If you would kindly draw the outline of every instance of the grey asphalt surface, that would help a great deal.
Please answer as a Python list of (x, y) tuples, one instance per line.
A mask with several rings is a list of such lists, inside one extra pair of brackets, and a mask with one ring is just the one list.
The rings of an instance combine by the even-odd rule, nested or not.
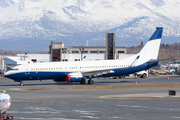
[[(108, 119), (109, 120), (161, 120), (180, 119), (180, 99), (112, 99), (106, 98), (103, 96), (116, 95), (143, 94), (149, 94), (147, 93), (160, 94), (166, 96), (168, 95), (169, 88), (140, 88), (122, 89), (70, 89), (48, 90), (21, 90), (21, 88), (51, 87), (57, 87), (82, 86), (79, 83), (55, 83), (51, 80), (47, 80), (42, 82), (38, 81), (31, 81), (24, 82), (24, 86), (19, 86), (19, 83), (13, 82), (12, 80), (5, 78), (0, 78), (0, 90), (6, 90), (9, 95), (11, 96), (12, 102), (11, 108), (6, 112), (13, 116), (14, 116), (15, 120), (92, 120), (90, 119), (104, 120)], [(167, 76), (152, 76), (146, 79), (136, 79), (132, 78), (120, 79), (108, 79), (108, 82), (106, 78), (98, 79), (94, 79), (95, 81), (94, 85), (98, 86), (105, 85), (134, 85), (137, 80), (137, 84), (155, 84), (176, 83), (180, 83), (180, 76), (172, 75)], [(176, 88), (176, 93), (179, 94), (180, 92), (180, 88)], [(89, 86), (87, 83), (83, 86)], [(169, 80), (166, 78), (169, 77)]]

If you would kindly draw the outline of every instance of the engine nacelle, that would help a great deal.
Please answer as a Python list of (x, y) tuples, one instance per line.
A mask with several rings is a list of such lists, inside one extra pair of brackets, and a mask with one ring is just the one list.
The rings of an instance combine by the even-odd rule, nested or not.
[(62, 77), (58, 79), (53, 79), (54, 82), (61, 82), (65, 81), (70, 82), (80, 82), (85, 80), (82, 74), (78, 72), (76, 73), (72, 73), (68, 74), (64, 77)]
[(66, 81), (69, 82), (80, 82), (85, 80), (83, 76), (80, 72), (76, 73), (71, 73), (66, 75)]

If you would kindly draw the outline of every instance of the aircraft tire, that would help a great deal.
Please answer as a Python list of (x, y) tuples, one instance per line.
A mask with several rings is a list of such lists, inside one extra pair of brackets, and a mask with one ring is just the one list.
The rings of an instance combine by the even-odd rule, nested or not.
[(86, 82), (86, 80), (80, 82), (81, 84), (85, 84)]
[(141, 78), (147, 78), (147, 74), (143, 74), (143, 77)]
[(20, 86), (23, 86), (23, 83), (21, 81)]
[(88, 80), (88, 84), (93, 84), (94, 82), (94, 80)]
[(93, 84), (94, 82), (94, 80), (88, 80), (88, 84)]
[(94, 84), (94, 80), (91, 80), (91, 84)]

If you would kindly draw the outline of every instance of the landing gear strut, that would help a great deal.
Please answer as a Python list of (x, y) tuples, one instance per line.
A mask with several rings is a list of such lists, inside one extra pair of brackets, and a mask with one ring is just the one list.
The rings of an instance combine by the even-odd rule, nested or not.
[(84, 84), (86, 83), (86, 80), (84, 80), (79, 83)]
[(94, 82), (94, 81), (90, 79), (92, 78), (89, 78), (88, 83), (89, 84), (93, 84)]

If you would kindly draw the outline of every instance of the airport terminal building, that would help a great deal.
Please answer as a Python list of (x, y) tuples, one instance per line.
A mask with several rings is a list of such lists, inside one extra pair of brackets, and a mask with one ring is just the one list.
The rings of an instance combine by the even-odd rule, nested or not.
[[(49, 47), (50, 49), (51, 61), (69, 61), (68, 58), (70, 57), (74, 57), (74, 61), (79, 61), (81, 60), (83, 56), (89, 57), (93, 57), (93, 56), (95, 57), (94, 60), (102, 60), (106, 59), (106, 46), (68, 46), (64, 46), (64, 43), (60, 42), (51, 42)], [(125, 54), (126, 52), (126, 48), (124, 47), (115, 47), (115, 54), (117, 56), (113, 59), (117, 59), (119, 58), (118, 55), (121, 54)]]
[[(119, 55), (122, 54), (127, 54), (126, 47), (115, 47), (115, 33), (106, 33), (106, 46), (64, 46), (64, 43), (62, 42), (53, 42), (52, 40), (49, 46), (49, 52), (51, 56), (50, 57), (51, 61), (55, 62), (56, 61), (78, 61), (82, 60), (83, 57), (86, 56), (86, 59), (89, 60), (104, 60), (115, 59), (119, 59)], [(70, 59), (73, 58), (75, 59)]]

